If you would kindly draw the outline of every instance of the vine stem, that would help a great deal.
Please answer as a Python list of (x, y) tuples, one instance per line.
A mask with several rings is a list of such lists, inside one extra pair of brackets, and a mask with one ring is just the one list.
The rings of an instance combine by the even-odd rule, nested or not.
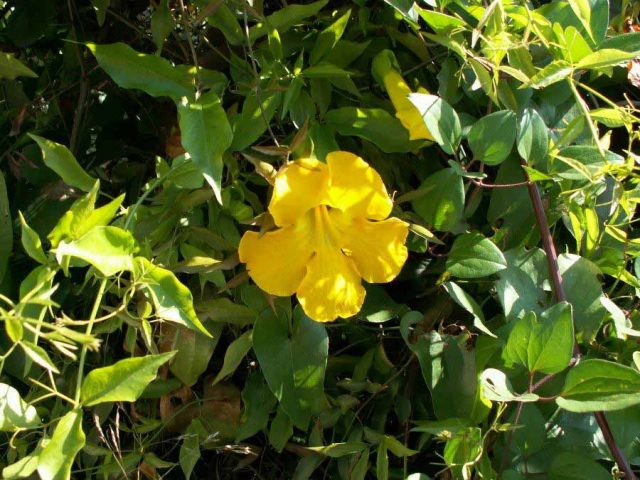
[[(549, 268), (549, 272), (557, 301), (567, 301), (566, 293), (564, 289), (562, 278), (559, 269), (556, 249), (544, 209), (540, 192), (536, 184), (531, 181), (525, 169), (524, 173), (526, 180), (530, 182), (527, 186), (536, 219), (537, 224), (541, 237)], [(624, 454), (616, 442), (604, 413), (599, 411), (594, 413), (595, 418), (614, 460), (617, 464), (619, 469), (624, 472), (626, 480), (638, 480)], [(573, 365), (577, 364), (580, 358), (580, 352), (578, 344), (574, 339)], [(527, 162), (521, 161), (522, 165), (525, 166)]]
[[(90, 335), (93, 327), (94, 320), (95, 320), (106, 289), (107, 279), (103, 278), (100, 282), (100, 286), (96, 295), (88, 323), (85, 331), (86, 335)], [(80, 400), (81, 387), (83, 381), (85, 361), (88, 348), (87, 345), (83, 345), (80, 353), (78, 373), (75, 394), (75, 401), (77, 405)]]

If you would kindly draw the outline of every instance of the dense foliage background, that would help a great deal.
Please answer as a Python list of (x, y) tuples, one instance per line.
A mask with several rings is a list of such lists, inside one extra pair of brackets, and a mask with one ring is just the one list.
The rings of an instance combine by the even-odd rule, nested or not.
[[(0, 2), (0, 321), (0, 424), (2, 478), (390, 478), (581, 479), (634, 478), (630, 469), (640, 466), (640, 319), (637, 312), (640, 241), (635, 225), (639, 190), (637, 140), (640, 34), (635, 23), (640, 6), (627, 0), (556, 0), (546, 3), (499, 0), (371, 0), (298, 2), (250, 0), (17, 0)], [(292, 298), (274, 298), (256, 288), (237, 256), (237, 247), (243, 231), (273, 228), (267, 209), (274, 172), (289, 160), (311, 157), (321, 160), (334, 149), (357, 153), (380, 173), (395, 201), (393, 215), (410, 223), (409, 258), (398, 278), (388, 285), (368, 285), (365, 306), (354, 318), (321, 325), (306, 317)], [(415, 95), (408, 97), (434, 141), (414, 140), (395, 115), (398, 107), (383, 76), (400, 72)]]

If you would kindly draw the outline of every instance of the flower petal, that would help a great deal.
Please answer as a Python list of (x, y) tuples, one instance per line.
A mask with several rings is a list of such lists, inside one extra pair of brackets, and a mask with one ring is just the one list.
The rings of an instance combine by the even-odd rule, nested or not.
[(282, 296), (292, 295), (298, 288), (306, 273), (306, 266), (312, 254), (312, 249), (308, 231), (299, 223), (294, 226), (289, 226), (261, 235), (256, 232), (249, 231), (243, 235), (238, 249), (240, 261), (247, 264), (247, 269), (250, 276), (261, 289), (273, 295)]
[(346, 318), (354, 315), (361, 309), (365, 296), (365, 291), (361, 284), (361, 278), (352, 260), (347, 257), (338, 249), (323, 248), (319, 250), (308, 264), (307, 273), (297, 292), (298, 299), (305, 313), (315, 321), (324, 322), (332, 321), (339, 317)]
[(343, 251), (352, 258), (362, 278), (369, 283), (388, 283), (398, 275), (408, 256), (408, 252), (405, 244), (408, 233), (408, 224), (396, 218), (390, 218), (384, 221), (374, 222), (360, 218), (351, 219), (348, 215), (333, 209), (330, 213), (332, 222), (341, 235)]
[(291, 163), (284, 167), (276, 174), (273, 194), (269, 206), (269, 210), (277, 226), (291, 225), (299, 218), (310, 209), (318, 205), (325, 199), (329, 181), (328, 169), (326, 165), (316, 160), (302, 159)]
[(378, 173), (361, 158), (351, 153), (342, 151), (330, 152), (326, 157), (331, 181), (328, 193), (329, 205), (349, 213), (355, 217), (364, 217), (377, 220), (382, 220), (390, 214), (392, 207), (392, 202)]

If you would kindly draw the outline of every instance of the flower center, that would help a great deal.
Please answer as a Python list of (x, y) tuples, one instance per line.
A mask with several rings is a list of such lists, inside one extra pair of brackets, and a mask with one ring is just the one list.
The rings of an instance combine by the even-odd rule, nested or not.
[(329, 207), (325, 205), (319, 205), (313, 209), (313, 233), (316, 249), (327, 248), (339, 248), (339, 234), (329, 215)]

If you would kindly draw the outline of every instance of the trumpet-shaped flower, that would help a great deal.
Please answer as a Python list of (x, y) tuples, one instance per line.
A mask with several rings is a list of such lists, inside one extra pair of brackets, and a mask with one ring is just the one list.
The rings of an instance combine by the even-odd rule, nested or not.
[(355, 315), (364, 303), (365, 291), (360, 280), (372, 283), (386, 283), (396, 277), (407, 258), (407, 250), (404, 244), (408, 233), (408, 224), (396, 218), (387, 218), (391, 212), (392, 202), (378, 173), (359, 157), (343, 150), (327, 154), (327, 163), (306, 159), (295, 161), (281, 168), (275, 178), (273, 195), (269, 205), (269, 210), (278, 228), (262, 235), (252, 231), (246, 232), (241, 240), (239, 248), (240, 261), (247, 264), (249, 274), (259, 287), (271, 294), (281, 296), (296, 295), (305, 313), (314, 320), (324, 322)]
[[(384, 50), (374, 58), (372, 68), (374, 74), (382, 84), (387, 92), (396, 111), (396, 116), (405, 128), (409, 132), (410, 140), (416, 140), (423, 139), (433, 141), (433, 137), (427, 129), (422, 116), (419, 111), (411, 102), (408, 97), (412, 93), (413, 93), (397, 69), (397, 62), (392, 52), (388, 50)], [(418, 93), (429, 93), (425, 88), (419, 87)]]

